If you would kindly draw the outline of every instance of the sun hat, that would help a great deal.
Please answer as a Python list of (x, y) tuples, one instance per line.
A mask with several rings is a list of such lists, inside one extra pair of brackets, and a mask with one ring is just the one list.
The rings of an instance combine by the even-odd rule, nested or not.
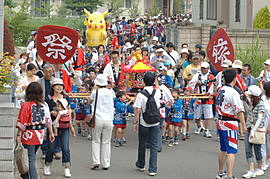
[(51, 81), (51, 86), (58, 85), (64, 85), (63, 80), (59, 78), (53, 78)]
[(263, 63), (266, 65), (270, 65), (270, 59), (268, 59)]
[(242, 61), (238, 60), (235, 60), (232, 65), (232, 68), (235, 68), (242, 69), (242, 64), (243, 66)]
[(159, 41), (157, 36), (154, 36), (152, 40), (153, 41)]
[(210, 66), (208, 62), (202, 62), (201, 64), (201, 68), (209, 68)]
[(246, 91), (246, 94), (256, 96), (258, 97), (259, 96), (262, 94), (262, 90), (257, 86), (256, 85), (252, 85), (248, 87), (248, 91)]
[(107, 86), (108, 84), (108, 77), (104, 74), (101, 74), (97, 75), (96, 79), (94, 81), (95, 84), (99, 86)]
[(232, 66), (232, 61), (230, 60), (224, 60), (221, 65), (221, 67), (223, 67), (227, 68)]
[(188, 55), (189, 52), (187, 48), (183, 48), (182, 50), (181, 48), (181, 55), (183, 53), (187, 53)]

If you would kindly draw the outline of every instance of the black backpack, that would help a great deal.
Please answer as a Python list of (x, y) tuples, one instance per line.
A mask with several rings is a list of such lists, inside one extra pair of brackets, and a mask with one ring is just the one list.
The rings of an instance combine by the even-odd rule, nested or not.
[(148, 98), (146, 104), (146, 108), (144, 113), (143, 111), (143, 117), (144, 121), (148, 124), (154, 124), (160, 122), (160, 113), (159, 108), (158, 108), (155, 100), (154, 97), (156, 90), (157, 89), (153, 89), (151, 96), (147, 90), (144, 90), (140, 92), (142, 94)]

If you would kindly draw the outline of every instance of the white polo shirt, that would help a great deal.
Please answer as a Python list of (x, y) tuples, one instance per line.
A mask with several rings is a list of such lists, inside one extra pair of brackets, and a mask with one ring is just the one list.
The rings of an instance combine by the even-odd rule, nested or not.
[[(142, 94), (140, 93), (139, 92), (136, 98), (135, 102), (133, 106), (135, 108), (140, 108), (141, 110), (140, 118), (139, 120), (141, 125), (145, 127), (152, 127), (160, 125), (158, 124), (160, 123), (151, 124), (147, 124), (143, 119), (143, 115), (141, 114), (145, 111), (146, 107), (146, 103), (148, 98)], [(156, 92), (154, 96), (158, 109), (160, 107), (160, 103), (161, 93), (160, 89), (156, 89)], [(143, 90), (147, 90), (149, 93), (151, 95), (153, 91), (153, 87), (151, 86), (147, 86), (143, 88), (145, 89)]]

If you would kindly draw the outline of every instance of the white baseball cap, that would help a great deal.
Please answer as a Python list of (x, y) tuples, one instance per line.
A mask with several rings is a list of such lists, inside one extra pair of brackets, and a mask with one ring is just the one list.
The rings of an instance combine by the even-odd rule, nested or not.
[(270, 65), (270, 59), (268, 59), (263, 63), (266, 65)]
[(201, 64), (201, 68), (209, 68), (210, 66), (208, 62), (202, 62)]
[(167, 67), (163, 66), (160, 66), (159, 71), (167, 71)]
[(232, 65), (232, 68), (237, 68), (242, 69), (242, 61), (238, 60), (235, 60)]
[(159, 41), (157, 36), (154, 36), (152, 40), (153, 41)]
[(246, 94), (256, 96), (258, 97), (259, 96), (262, 94), (262, 90), (257, 86), (256, 85), (252, 85), (248, 87), (248, 91), (246, 91)]
[(19, 65), (24, 64), (27, 62), (27, 59), (22, 58), (18, 60), (18, 63)]
[(98, 75), (97, 75), (96, 79), (94, 81), (95, 84), (101, 86), (107, 86), (108, 84), (108, 79), (106, 75), (104, 74), (100, 74)]
[(187, 48), (183, 48), (182, 50), (181, 48), (181, 55), (183, 53), (187, 53), (188, 55), (189, 52)]

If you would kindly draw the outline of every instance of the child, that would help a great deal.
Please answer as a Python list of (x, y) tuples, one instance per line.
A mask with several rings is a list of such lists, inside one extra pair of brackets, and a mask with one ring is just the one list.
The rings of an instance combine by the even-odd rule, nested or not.
[[(190, 124), (190, 121), (192, 121), (194, 117), (194, 104), (195, 100), (193, 99), (183, 99), (183, 117), (182, 115), (183, 123), (183, 129), (182, 127), (183, 131), (182, 140), (185, 140), (190, 138), (189, 128)], [(185, 91), (187, 91), (186, 89)]]
[[(85, 110), (86, 104), (88, 107), (87, 99), (82, 98), (78, 98), (77, 101), (77, 106), (75, 110), (76, 116), (76, 124), (78, 128), (78, 133), (79, 135), (82, 134), (82, 136), (86, 136), (87, 131), (86, 124), (86, 120), (85, 122), (86, 117)], [(87, 91), (84, 85), (83, 85), (79, 88), (78, 89), (78, 93), (86, 93)], [(81, 125), (82, 122), (82, 127)]]
[(130, 105), (133, 101), (134, 103), (134, 99), (128, 98), (125, 92), (121, 91), (118, 91), (116, 95), (115, 106), (114, 104), (115, 109), (115, 113), (113, 123), (115, 125), (116, 131), (116, 137), (115, 146), (118, 147), (123, 145), (124, 143), (124, 139), (123, 141), (127, 120), (127, 113), (131, 111), (132, 111), (132, 106)]
[(170, 147), (174, 145), (177, 145), (179, 140), (179, 133), (180, 135), (179, 127), (183, 126), (182, 125), (182, 120), (183, 106), (183, 102), (182, 100), (178, 98), (179, 94), (179, 91), (176, 89), (175, 88), (172, 92), (172, 95), (174, 99), (174, 102), (171, 107), (170, 114), (171, 119), (168, 121), (169, 127), (169, 144), (168, 146)]
[(70, 133), (71, 131), (72, 136), (75, 136), (75, 130), (73, 126), (72, 125), (72, 117), (71, 115), (72, 111), (68, 109), (68, 102), (67, 100), (63, 98), (64, 99), (59, 99), (57, 102), (57, 106), (58, 114), (54, 122), (53, 121), (54, 127), (54, 135), (57, 136), (58, 134), (57, 132), (57, 128), (70, 128)]

